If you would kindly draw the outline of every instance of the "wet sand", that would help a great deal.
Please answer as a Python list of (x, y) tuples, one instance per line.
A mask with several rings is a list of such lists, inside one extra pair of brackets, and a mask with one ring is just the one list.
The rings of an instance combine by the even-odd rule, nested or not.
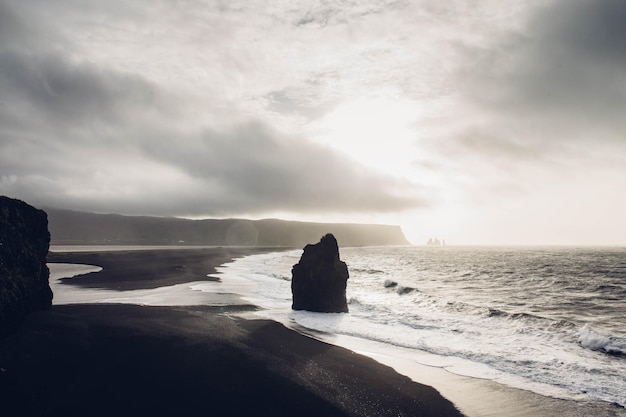
[(216, 247), (208, 248), (170, 249), (163, 247), (162, 249), (142, 250), (101, 250), (93, 252), (49, 252), (47, 262), (58, 263), (68, 263), (94, 265), (102, 267), (102, 271), (61, 280), (77, 286), (91, 288), (100, 288), (124, 291), (128, 290), (149, 289), (196, 281), (219, 281), (219, 278), (209, 276), (216, 272), (216, 267), (229, 262), (236, 258), (248, 255), (271, 252), (287, 249), (283, 248), (260, 247)]
[(420, 364), (418, 359), (414, 358), (415, 352), (400, 348), (391, 351), (388, 347), (376, 342), (340, 335), (316, 334), (317, 337), (330, 343), (348, 348), (358, 353), (372, 358), (393, 368), (398, 372), (409, 377), (415, 382), (427, 384), (438, 390), (441, 394), (454, 403), (457, 408), (468, 417), (564, 417), (626, 417), (626, 410), (621, 406), (600, 401), (571, 400), (548, 397), (529, 391), (510, 387), (494, 381), (453, 374), (442, 368)]

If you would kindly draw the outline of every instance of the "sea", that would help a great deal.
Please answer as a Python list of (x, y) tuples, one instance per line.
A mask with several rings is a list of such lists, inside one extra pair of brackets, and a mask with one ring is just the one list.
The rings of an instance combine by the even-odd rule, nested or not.
[(420, 364), (442, 368), (454, 374), (489, 380), (552, 397), (581, 401), (600, 401), (626, 407), (626, 248), (594, 247), (508, 247), (403, 246), (389, 247), (341, 248), (340, 258), (347, 263), (350, 275), (347, 288), (349, 313), (326, 314), (291, 310), (291, 269), (301, 256), (301, 250), (255, 255), (239, 259), (220, 268), (223, 282), (237, 280), (249, 283), (240, 287), (246, 300), (263, 308), (257, 314), (314, 331), (368, 340), (391, 347), (419, 353), (416, 357)]
[[(340, 248), (341, 259), (347, 263), (350, 276), (347, 287), (348, 313), (326, 314), (291, 310), (291, 267), (299, 261), (302, 250), (283, 251), (242, 257), (217, 269), (222, 282), (194, 282), (146, 290), (118, 291), (84, 288), (60, 283), (59, 278), (99, 271), (99, 267), (85, 265), (49, 264), (55, 304), (90, 303), (129, 303), (147, 305), (229, 305), (238, 302), (260, 306), (255, 315), (274, 320), (313, 335), (328, 335), (375, 344), (393, 355), (406, 357), (429, 368), (438, 368), (459, 376), (488, 381), (554, 398), (611, 405), (621, 415), (626, 415), (626, 263), (626, 247), (525, 247), (387, 246), (387, 247)], [(580, 415), (617, 415), (611, 413)]]

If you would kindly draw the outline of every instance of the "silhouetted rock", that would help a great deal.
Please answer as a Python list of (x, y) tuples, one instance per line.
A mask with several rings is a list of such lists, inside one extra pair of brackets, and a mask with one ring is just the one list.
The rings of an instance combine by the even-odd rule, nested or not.
[(298, 264), (294, 265), (292, 269), (292, 292), (293, 298), (292, 309), (297, 310), (305, 310), (317, 312), (348, 312), (346, 293), (347, 280), (349, 276), (347, 266), (339, 257), (338, 242), (332, 234), (327, 234), (316, 244), (309, 244), (305, 246), (304, 251)]
[(18, 200), (0, 196), (0, 338), (17, 327), (25, 315), (32, 311), (47, 309), (51, 307), (53, 295), (48, 283), (49, 273), (46, 263), (46, 258), (49, 247), (50, 238), (46, 213)]
[(386, 280), (383, 285), (384, 285), (385, 288), (393, 288), (397, 286), (398, 284), (398, 283), (392, 280)]

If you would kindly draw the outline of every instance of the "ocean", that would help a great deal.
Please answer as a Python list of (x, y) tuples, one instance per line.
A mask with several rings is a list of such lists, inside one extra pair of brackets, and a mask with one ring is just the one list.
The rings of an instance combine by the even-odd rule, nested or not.
[(601, 401), (626, 406), (626, 248), (520, 247), (401, 247), (340, 248), (341, 257), (348, 265), (350, 275), (347, 291), (350, 314), (323, 314), (291, 310), (290, 269), (300, 258), (301, 250), (250, 256), (238, 260), (220, 269), (223, 281), (243, 280), (249, 284), (240, 286), (247, 300), (262, 307), (260, 315), (280, 321), (299, 325), (312, 330), (355, 337), (418, 353), (415, 357), (422, 364), (442, 368), (455, 374), (484, 379), (558, 398), (588, 401)]

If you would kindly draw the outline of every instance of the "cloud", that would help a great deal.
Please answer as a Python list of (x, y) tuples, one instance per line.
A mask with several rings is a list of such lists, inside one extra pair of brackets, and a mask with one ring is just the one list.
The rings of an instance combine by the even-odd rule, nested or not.
[[(596, 181), (616, 186), (624, 179), (624, 171), (618, 167), (626, 162), (626, 144), (623, 133), (626, 128), (626, 120), (623, 116), (623, 105), (626, 101), (626, 30), (621, 23), (626, 12), (624, 2), (609, 0), (554, 0), (529, 9), (514, 19), (515, 23), (491, 28), (486, 32), (479, 31), (476, 37), (456, 38), (449, 44), (459, 58), (451, 63), (450, 92), (440, 113), (428, 121), (429, 135), (416, 139), (416, 147), (427, 152), (431, 167), (436, 162), (437, 172), (429, 171), (449, 194), (457, 193), (469, 206), (474, 195), (494, 207), (506, 205), (510, 197), (498, 190), (514, 190), (520, 206), (534, 204), (530, 201), (546, 183), (561, 187), (561, 196), (553, 204), (570, 201), (573, 206), (578, 204), (568, 185), (580, 183), (580, 173), (585, 172), (587, 184)], [(546, 201), (554, 199), (558, 192), (553, 191), (540, 198)], [(604, 204), (605, 197), (595, 199), (598, 205)]]
[(31, 119), (44, 119), (53, 124), (75, 125), (98, 121), (110, 123), (124, 118), (133, 110), (150, 107), (154, 88), (148, 83), (136, 77), (109, 72), (89, 65), (73, 63), (57, 55), (34, 55), (22, 52), (4, 51), (0, 53), (0, 83), (3, 89), (5, 106), (9, 103), (15, 112), (23, 114)]
[[(301, 213), (395, 211), (423, 205), (417, 187), (410, 182), (379, 174), (352, 161), (350, 157), (297, 136), (269, 128), (265, 122), (245, 113), (238, 112), (237, 106), (227, 101), (188, 99), (172, 93), (167, 84), (161, 84), (139, 72), (129, 73), (103, 62), (80, 58), (80, 49), (55, 26), (59, 21), (47, 21), (27, 7), (15, 8), (0, 2), (0, 22), (12, 23), (0, 26), (3, 38), (11, 41), (0, 48), (0, 193), (26, 199), (34, 204), (98, 211), (161, 215), (259, 215), (277, 211)], [(214, 117), (201, 115), (221, 106), (222, 121), (213, 124)], [(37, 31), (33, 34), (24, 23), (32, 17)], [(204, 111), (192, 107), (201, 104)], [(58, 18), (69, 19), (69, 13)]]
[[(132, 214), (177, 215), (207, 215), (262, 214), (276, 211), (306, 213), (343, 212), (384, 212), (401, 210), (423, 205), (413, 184), (377, 174), (357, 165), (346, 156), (303, 140), (284, 137), (257, 122), (223, 131), (206, 130), (188, 135), (176, 131), (164, 126), (135, 131), (135, 136), (127, 138), (128, 143), (110, 148), (106, 143), (92, 144), (73, 141), (41, 153), (15, 145), (11, 152), (2, 150), (2, 155), (20, 155), (30, 160), (27, 167), (22, 163), (14, 165), (19, 171), (3, 170), (2, 190), (4, 194), (18, 194), (38, 204), (80, 208), (85, 210), (122, 212)], [(3, 167), (12, 165), (7, 159), (1, 158)], [(61, 141), (61, 137), (47, 137), (48, 140)]]
[(469, 64), (459, 74), (465, 92), (470, 99), (487, 107), (504, 118), (515, 121), (518, 126), (525, 125), (537, 136), (563, 137), (569, 140), (588, 137), (616, 139), (626, 126), (622, 113), (626, 95), (626, 27), (623, 23), (626, 18), (626, 3), (619, 0), (558, 0), (537, 10), (522, 31), (502, 38), (495, 48), (486, 50), (466, 49)]
[(167, 144), (161, 149), (150, 144), (150, 151), (160, 160), (177, 167), (200, 181), (212, 182), (221, 189), (219, 197), (213, 199), (212, 207), (224, 212), (235, 207), (245, 211), (263, 211), (282, 210), (315, 213), (330, 211), (395, 211), (423, 204), (412, 194), (414, 187), (410, 183), (376, 174), (356, 164), (346, 156), (304, 140), (285, 137), (257, 122), (239, 126), (225, 132), (207, 131), (176, 150), (171, 149)]
[[(418, 208), (405, 218), (425, 223), (414, 230), (475, 224), (477, 229), (490, 227), (489, 219), (507, 207), (532, 224), (525, 208), (533, 206), (578, 207), (581, 194), (600, 207), (613, 195), (612, 207), (625, 207), (618, 189), (624, 181), (625, 123), (622, 113), (626, 93), (624, 4), (610, 0), (553, 0), (442, 2), (433, 0), (399, 1), (295, 1), (255, 2), (155, 1), (148, 4), (118, 1), (47, 0), (0, 1), (0, 184), (0, 193), (26, 199), (34, 204), (133, 214), (208, 216), (263, 216), (284, 213), (293, 217), (338, 218), (341, 214), (396, 221), (399, 210)], [(383, 103), (370, 112), (350, 103)], [(381, 174), (373, 165), (396, 176)]]

